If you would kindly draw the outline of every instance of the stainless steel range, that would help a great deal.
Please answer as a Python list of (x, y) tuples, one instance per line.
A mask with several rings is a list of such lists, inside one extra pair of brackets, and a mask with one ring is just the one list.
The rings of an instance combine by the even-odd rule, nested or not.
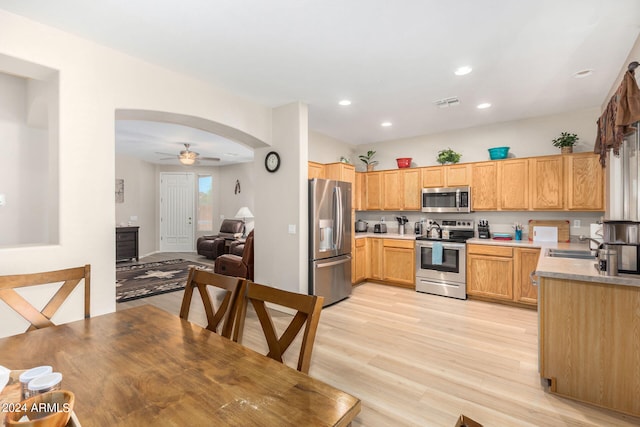
[(466, 299), (466, 240), (474, 236), (474, 220), (437, 220), (429, 219), (421, 236), (416, 237), (416, 291), (461, 299)]

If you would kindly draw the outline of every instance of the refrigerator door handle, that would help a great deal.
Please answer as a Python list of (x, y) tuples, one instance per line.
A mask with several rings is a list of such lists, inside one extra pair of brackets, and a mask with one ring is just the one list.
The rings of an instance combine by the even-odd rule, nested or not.
[(336, 261), (329, 262), (325, 263), (320, 263), (316, 264), (316, 268), (322, 268), (334, 266), (338, 265), (343, 264), (350, 261), (351, 257), (350, 256), (343, 259)]
[(334, 193), (333, 191), (334, 200), (334, 204), (336, 211), (334, 212), (336, 225), (334, 230), (335, 234), (335, 249), (339, 251), (342, 247), (343, 233), (342, 199), (342, 195), (340, 187), (334, 187)]

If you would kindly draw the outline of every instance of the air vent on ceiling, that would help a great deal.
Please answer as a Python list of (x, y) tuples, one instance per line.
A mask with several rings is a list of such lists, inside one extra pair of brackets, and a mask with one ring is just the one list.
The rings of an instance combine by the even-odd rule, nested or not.
[(456, 97), (448, 97), (450, 98), (446, 98), (434, 101), (434, 103), (437, 107), (442, 108), (454, 107), (459, 105), (460, 104), (460, 100)]

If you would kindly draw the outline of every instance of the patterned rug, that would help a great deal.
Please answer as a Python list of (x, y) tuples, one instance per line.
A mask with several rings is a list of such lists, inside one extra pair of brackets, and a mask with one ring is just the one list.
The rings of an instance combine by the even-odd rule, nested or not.
[(184, 289), (188, 276), (189, 268), (193, 266), (201, 270), (213, 271), (213, 266), (199, 263), (182, 259), (175, 259), (166, 261), (137, 264), (119, 267), (116, 267), (116, 302), (123, 302), (176, 291)]

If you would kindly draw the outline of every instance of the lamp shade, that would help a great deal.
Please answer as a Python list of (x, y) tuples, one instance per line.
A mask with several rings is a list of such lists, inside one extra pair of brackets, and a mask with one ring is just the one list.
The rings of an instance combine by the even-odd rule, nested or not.
[(248, 207), (241, 207), (234, 217), (239, 218), (253, 218), (254, 216)]

